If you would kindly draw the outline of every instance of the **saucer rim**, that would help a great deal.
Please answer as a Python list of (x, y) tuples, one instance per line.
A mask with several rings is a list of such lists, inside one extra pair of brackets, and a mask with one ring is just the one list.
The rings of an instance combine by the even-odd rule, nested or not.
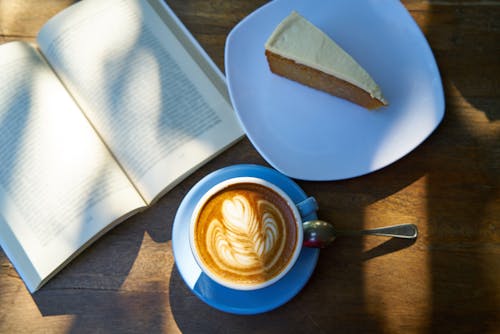
[[(210, 188), (216, 183), (231, 178), (242, 176), (258, 177), (271, 182), (279, 183), (278, 186), (288, 188), (284, 190), (294, 202), (306, 199), (308, 195), (292, 179), (271, 168), (259, 165), (249, 164), (240, 164), (222, 168), (207, 175), (195, 184), (185, 196), (181, 203), (174, 219), (172, 230), (172, 246), (175, 265), (182, 279), (189, 289), (201, 300), (210, 306), (221, 311), (236, 314), (257, 314), (270, 311), (288, 302), (302, 290), (314, 272), (319, 256), (319, 249), (307, 248), (303, 247), (295, 265), (291, 268), (289, 272), (276, 282), (264, 288), (250, 291), (236, 290), (222, 286), (211, 279), (198, 268), (190, 268), (199, 270), (199, 274), (192, 287), (187, 276), (190, 272), (185, 272), (187, 265), (180, 265), (186, 262), (177, 252), (177, 243), (189, 242), (189, 238), (181, 235), (179, 231), (181, 224), (185, 224), (185, 218), (191, 216), (194, 207), (193, 199), (202, 196), (204, 191)], [(284, 290), (288, 293), (277, 296), (270, 292), (258, 307), (247, 307), (243, 304), (237, 305), (228, 305), (223, 303), (215, 296), (203, 293), (198, 287), (199, 282), (208, 283), (220, 293), (229, 295), (230, 293), (252, 296), (279, 289), (281, 285), (287, 284), (291, 285)], [(299, 272), (303, 279), (293, 283), (286, 282), (286, 278), (291, 276), (295, 272)], [(315, 212), (306, 218), (311, 219), (318, 217)], [(307, 272), (302, 267), (310, 268)]]

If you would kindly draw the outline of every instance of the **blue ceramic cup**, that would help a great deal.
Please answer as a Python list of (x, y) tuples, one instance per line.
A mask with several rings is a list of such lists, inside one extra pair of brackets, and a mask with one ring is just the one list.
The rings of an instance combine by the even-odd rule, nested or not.
[[(308, 197), (296, 204), (285, 191), (270, 181), (257, 177), (242, 176), (226, 179), (214, 185), (201, 196), (192, 213), (189, 230), (189, 239), (192, 255), (203, 272), (214, 281), (223, 286), (237, 290), (257, 290), (271, 285), (286, 275), (295, 264), (301, 252), (303, 244), (303, 218), (317, 211), (317, 203), (313, 197)], [(258, 202), (251, 201), (239, 192), (233, 197), (227, 198), (228, 189), (238, 189), (243, 185), (251, 185), (252, 193), (261, 192)], [(201, 213), (210, 201), (218, 204), (209, 210), (218, 212), (217, 219), (206, 219)], [(252, 273), (252, 277), (259, 277), (258, 279), (247, 279), (250, 274), (239, 274), (240, 270)], [(283, 263), (276, 272), (274, 263)], [(264, 199), (265, 195), (274, 198), (271, 202)], [(287, 227), (289, 231), (283, 231), (280, 227)], [(204, 241), (196, 243), (196, 238)], [(265, 205), (259, 205), (255, 203), (265, 203)], [(285, 248), (289, 251), (281, 253)], [(199, 228), (203, 233), (197, 232)], [(287, 218), (291, 223), (286, 223)], [(261, 277), (267, 277), (262, 281)]]

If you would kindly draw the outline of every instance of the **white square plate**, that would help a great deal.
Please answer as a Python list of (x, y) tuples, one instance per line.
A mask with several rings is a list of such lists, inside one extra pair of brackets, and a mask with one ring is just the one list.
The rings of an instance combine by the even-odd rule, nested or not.
[[(406, 155), (426, 139), (436, 128), (444, 116), (444, 98), (441, 80), (434, 56), (422, 32), (402, 4), (395, 0), (275, 0), (265, 5), (244, 19), (232, 30), (227, 39), (225, 53), (225, 69), (230, 97), (241, 124), (251, 142), (262, 156), (277, 170), (293, 178), (307, 180), (337, 180), (359, 176), (382, 168)], [(374, 111), (369, 111), (347, 101), (307, 87), (271, 73), (264, 54), (264, 44), (275, 28), (293, 9), (317, 26), (333, 39), (361, 64), (380, 86), (390, 106)]]

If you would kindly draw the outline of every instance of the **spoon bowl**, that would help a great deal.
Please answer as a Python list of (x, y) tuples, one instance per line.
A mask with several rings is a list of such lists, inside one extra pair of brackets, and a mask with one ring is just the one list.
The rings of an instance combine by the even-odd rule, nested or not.
[(418, 230), (415, 224), (403, 224), (377, 228), (364, 230), (348, 231), (336, 230), (330, 223), (320, 220), (311, 220), (303, 223), (304, 237), (303, 245), (307, 247), (320, 248), (325, 248), (334, 241), (337, 236), (349, 236), (370, 235), (414, 239), (418, 236)]

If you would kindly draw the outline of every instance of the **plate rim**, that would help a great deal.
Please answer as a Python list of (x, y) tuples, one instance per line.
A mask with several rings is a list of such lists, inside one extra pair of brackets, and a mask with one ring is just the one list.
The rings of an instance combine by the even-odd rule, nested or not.
[[(419, 43), (418, 48), (425, 56), (426, 61), (431, 61), (430, 65), (431, 70), (427, 71), (435, 86), (429, 95), (433, 98), (432, 116), (436, 117), (427, 131), (422, 131), (414, 142), (405, 146), (403, 150), (393, 157), (387, 158), (381, 163), (374, 166), (370, 165), (355, 172), (351, 172), (346, 175), (336, 176), (332, 174), (328, 176), (317, 176), (307, 172), (295, 173), (291, 171), (285, 166), (283, 162), (276, 162), (275, 160), (266, 149), (269, 145), (262, 144), (262, 140), (253, 134), (254, 130), (249, 128), (241, 115), (241, 107), (239, 102), (236, 97), (231, 64), (232, 60), (231, 52), (236, 39), (242, 29), (246, 28), (249, 23), (264, 12), (269, 11), (278, 6), (289, 7), (298, 1), (290, 0), (274, 0), (258, 8), (241, 20), (229, 33), (225, 45), (225, 60), (224, 62), (229, 96), (239, 122), (250, 141), (259, 154), (274, 168), (280, 172), (292, 178), (301, 180), (314, 181), (331, 181), (349, 179), (372, 173), (393, 164), (413, 151), (426, 140), (439, 126), (444, 118), (446, 105), (444, 91), (441, 74), (434, 53), (421, 29), (403, 4), (396, 0), (386, 2), (386, 6), (392, 6), (406, 17), (397, 19), (412, 30), (412, 36), (416, 38), (416, 43)], [(352, 1), (348, 3), (352, 6), (355, 6)]]

